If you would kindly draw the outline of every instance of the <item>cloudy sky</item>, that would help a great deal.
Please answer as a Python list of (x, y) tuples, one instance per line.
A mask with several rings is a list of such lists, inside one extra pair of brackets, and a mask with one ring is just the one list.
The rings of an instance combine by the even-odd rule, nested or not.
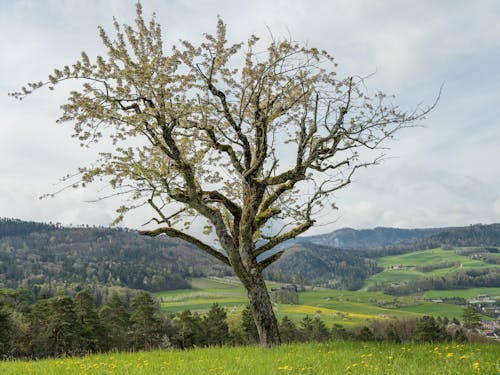
[[(338, 60), (341, 74), (375, 75), (366, 82), (369, 88), (395, 94), (399, 103), (409, 109), (420, 103), (432, 103), (443, 85), (441, 99), (422, 127), (402, 131), (390, 146), (389, 159), (381, 165), (359, 173), (354, 183), (335, 197), (340, 210), (328, 214), (323, 225), (308, 232), (313, 234), (343, 227), (366, 228), (378, 226), (428, 227), (500, 222), (500, 65), (500, 3), (496, 1), (439, 1), (284, 0), (278, 1), (142, 0), (146, 17), (155, 11), (168, 41), (175, 43), (180, 39), (199, 41), (203, 32), (214, 30), (217, 14), (227, 22), (230, 40), (244, 40), (249, 34), (284, 36), (330, 51)], [(71, 126), (54, 124), (66, 93), (64, 89), (53, 92), (42, 90), (20, 102), (6, 95), (28, 82), (44, 79), (54, 68), (73, 63), (83, 49), (92, 57), (102, 52), (97, 32), (98, 24), (109, 30), (113, 15), (121, 22), (131, 23), (134, 16), (134, 0), (0, 0), (0, 174), (0, 216), (68, 224), (108, 225), (113, 220), (116, 201), (89, 202), (102, 194), (97, 189), (68, 190), (52, 198), (40, 200), (38, 196), (58, 190), (59, 178), (92, 160), (96, 151), (79, 149), (77, 142), (70, 138)], [(124, 226), (138, 227), (147, 220), (147, 212), (138, 212), (125, 219)]]

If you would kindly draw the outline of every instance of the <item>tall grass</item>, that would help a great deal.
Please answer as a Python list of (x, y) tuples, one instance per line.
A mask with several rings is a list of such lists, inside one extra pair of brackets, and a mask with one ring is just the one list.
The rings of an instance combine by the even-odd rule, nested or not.
[(455, 344), (412, 344), (404, 346), (384, 343), (335, 342), (325, 343), (285, 345), (270, 349), (263, 349), (259, 347), (235, 347), (196, 349), (187, 351), (163, 351), (93, 355), (82, 358), (68, 358), (34, 361), (6, 361), (0, 363), (0, 373), (5, 375), (16, 374), (191, 374), (252, 374), (364, 374), (437, 374), (441, 375), (454, 374), (500, 374), (500, 346), (496, 344), (459, 345)]

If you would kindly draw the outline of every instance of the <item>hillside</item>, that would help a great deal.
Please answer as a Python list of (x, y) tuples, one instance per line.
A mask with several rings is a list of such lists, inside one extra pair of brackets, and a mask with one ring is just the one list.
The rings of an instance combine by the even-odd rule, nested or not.
[(17, 220), (2, 219), (0, 223), (0, 288), (5, 287), (13, 288), (26, 287), (36, 292), (42, 289), (54, 290), (60, 285), (76, 289), (94, 285), (113, 285), (153, 291), (189, 288), (187, 278), (206, 275), (220, 276), (230, 274), (229, 269), (205, 253), (182, 241), (164, 236), (153, 238), (139, 235), (134, 231), (104, 228), (64, 228), (53, 225), (21, 222)]
[[(142, 236), (131, 230), (88, 227), (66, 228), (59, 225), (30, 222), (11, 219), (0, 219), (0, 288), (27, 288), (33, 290), (37, 296), (42, 290), (54, 292), (58, 286), (76, 290), (91, 286), (117, 286), (155, 291), (189, 288), (189, 279), (193, 277), (231, 275), (230, 269), (209, 256), (183, 241), (164, 236), (156, 238)], [(382, 256), (407, 253), (439, 246), (483, 246), (476, 253), (486, 263), (496, 262), (497, 256), (488, 252), (500, 245), (500, 224), (476, 225), (459, 228), (414, 229), (380, 228), (365, 230), (342, 229), (325, 235), (299, 238), (287, 243), (288, 249), (278, 262), (269, 268), (266, 276), (277, 281), (318, 285), (341, 289), (357, 289), (364, 285), (366, 278), (377, 280), (377, 273), (384, 270), (375, 263)], [(343, 249), (331, 246), (336, 243), (343, 245)]]
[(266, 276), (272, 280), (283, 282), (312, 285), (320, 285), (336, 289), (342, 289), (355, 290), (360, 288), (366, 278), (374, 274), (383, 270), (383, 268), (377, 266), (375, 261), (366, 257), (361, 253), (319, 245), (314, 243), (306, 242), (300, 242), (291, 246), (278, 261), (267, 269)]
[(301, 238), (301, 240), (326, 246), (337, 247), (337, 248), (362, 250), (396, 245), (409, 244), (423, 238), (427, 238), (447, 230), (446, 228), (410, 229), (379, 227), (372, 229), (366, 229), (358, 230), (350, 228), (345, 228), (339, 229), (327, 234), (312, 236)]

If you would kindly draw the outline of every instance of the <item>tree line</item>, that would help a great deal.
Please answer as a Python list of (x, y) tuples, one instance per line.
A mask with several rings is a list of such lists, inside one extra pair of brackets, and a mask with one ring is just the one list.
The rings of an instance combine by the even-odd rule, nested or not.
[(408, 281), (397, 284), (377, 284), (369, 288), (370, 291), (381, 291), (390, 295), (401, 296), (433, 289), (441, 290), (462, 289), (474, 287), (498, 287), (500, 284), (500, 267), (491, 267), (493, 268), (467, 269), (462, 269), (445, 276), (431, 276)]
[[(97, 308), (89, 291), (84, 290), (71, 297), (63, 290), (53, 297), (44, 296), (33, 302), (26, 291), (4, 290), (0, 290), (0, 357), (5, 358), (34, 358), (57, 357), (68, 355), (84, 355), (97, 352), (142, 350), (202, 347), (206, 346), (255, 344), (259, 342), (258, 333), (249, 306), (243, 309), (239, 322), (232, 324), (228, 322), (226, 309), (215, 303), (206, 314), (194, 313), (188, 310), (174, 314), (162, 313), (158, 302), (152, 295), (143, 291), (129, 299), (116, 293), (111, 294), (101, 307)], [(449, 330), (450, 321), (446, 318), (425, 317), (411, 320), (373, 320), (368, 326), (348, 329), (336, 323), (329, 329), (318, 314), (314, 317), (306, 316), (297, 324), (285, 316), (279, 324), (281, 339), (285, 343), (336, 340), (387, 341), (397, 342), (416, 341), (444, 341), (448, 340), (467, 341), (472, 337), (470, 331), (464, 330), (455, 318), (455, 329)], [(475, 328), (478, 323), (478, 314), (469, 310), (467, 317), (466, 328)]]
[(51, 224), (42, 224), (9, 219), (0, 219), (0, 288), (25, 288), (37, 293), (54, 291), (58, 287), (77, 290), (86, 287), (116, 286), (144, 290), (152, 292), (166, 290), (191, 288), (188, 279), (192, 277), (209, 276), (223, 276), (231, 274), (228, 267), (215, 261), (211, 257), (185, 242), (165, 236), (155, 239), (139, 235), (136, 231), (93, 227), (66, 228)]

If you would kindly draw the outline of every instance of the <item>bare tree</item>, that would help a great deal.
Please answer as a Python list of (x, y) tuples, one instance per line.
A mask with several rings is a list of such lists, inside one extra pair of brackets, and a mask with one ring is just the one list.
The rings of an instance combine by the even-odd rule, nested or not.
[[(84, 52), (74, 65), (55, 70), (46, 82), (32, 83), (12, 95), (20, 99), (45, 85), (51, 88), (65, 80), (82, 81), (81, 89), (71, 92), (58, 121), (74, 123), (74, 134), (84, 146), (110, 138), (114, 146), (110, 152), (102, 153), (92, 166), (80, 168), (77, 186), (83, 186), (97, 179), (108, 181), (118, 194), (128, 194), (127, 203), (118, 208), (118, 222), (127, 211), (146, 204), (151, 206), (157, 228), (140, 232), (148, 236), (166, 235), (180, 238), (198, 247), (232, 268), (246, 289), (262, 346), (269, 346), (280, 342), (277, 323), (262, 274), (263, 270), (282, 255), (284, 251), (271, 251), (275, 246), (304, 232), (314, 225), (317, 215), (334, 192), (347, 186), (358, 169), (379, 163), (382, 156), (364, 151), (382, 149), (382, 143), (401, 129), (412, 125), (428, 113), (429, 108), (419, 108), (410, 112), (400, 110), (381, 92), (368, 96), (361, 78), (349, 77), (342, 79), (336, 76), (334, 59), (326, 52), (287, 40), (272, 40), (265, 50), (257, 50), (258, 38), (252, 35), (246, 43), (227, 44), (226, 25), (219, 18), (215, 35), (205, 34), (205, 41), (198, 45), (185, 41), (165, 52), (160, 27), (153, 16), (149, 24), (143, 19), (141, 5), (137, 4), (136, 26), (114, 24), (116, 34), (114, 40), (100, 27), (100, 37), (109, 54), (92, 62)], [(194, 216), (205, 221), (205, 234), (188, 234)]]

